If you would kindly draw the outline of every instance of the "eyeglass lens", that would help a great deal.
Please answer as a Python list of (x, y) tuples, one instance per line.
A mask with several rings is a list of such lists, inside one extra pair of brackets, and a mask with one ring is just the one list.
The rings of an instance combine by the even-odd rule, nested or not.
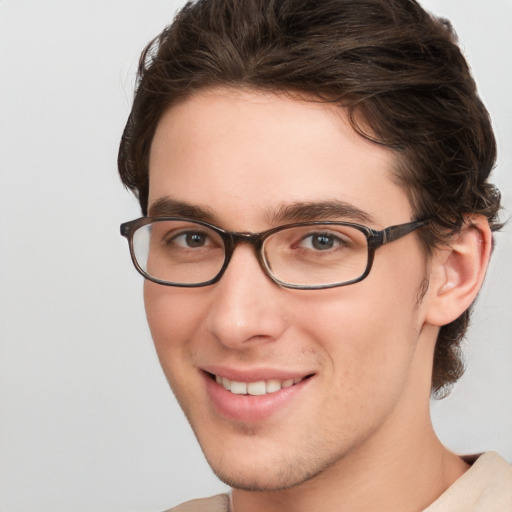
[[(289, 227), (277, 231), (265, 238), (262, 249), (263, 260), (269, 274), (282, 283), (301, 286), (310, 286), (349, 282), (358, 278), (365, 272), (368, 262), (368, 246), (366, 234), (358, 228), (341, 224), (315, 224)], [(133, 236), (133, 250), (138, 265), (147, 275), (160, 281), (178, 284), (197, 284), (206, 282), (215, 278), (224, 265), (226, 254), (224, 241), (221, 235), (211, 228), (185, 220), (163, 220), (144, 225), (137, 229)]]

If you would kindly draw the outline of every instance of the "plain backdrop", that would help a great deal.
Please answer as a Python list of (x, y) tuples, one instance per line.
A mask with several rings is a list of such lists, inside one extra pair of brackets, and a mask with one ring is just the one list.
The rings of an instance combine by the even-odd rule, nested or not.
[[(0, 0), (0, 508), (1, 512), (159, 511), (193, 497), (212, 494), (225, 489), (210, 471), (160, 371), (145, 321), (141, 292), (142, 279), (131, 266), (125, 240), (118, 235), (119, 223), (139, 216), (138, 204), (119, 183), (116, 168), (117, 145), (130, 107), (137, 60), (142, 47), (170, 21), (181, 0)], [(498, 244), (465, 347), (468, 370), (450, 397), (433, 405), (433, 418), (441, 439), (460, 454), (496, 449), (512, 462), (512, 313), (511, 224), (497, 237)], [(494, 174), (510, 213), (512, 197), (512, 0), (424, 0), (423, 5), (453, 21), (494, 121), (499, 144), (499, 164)]]

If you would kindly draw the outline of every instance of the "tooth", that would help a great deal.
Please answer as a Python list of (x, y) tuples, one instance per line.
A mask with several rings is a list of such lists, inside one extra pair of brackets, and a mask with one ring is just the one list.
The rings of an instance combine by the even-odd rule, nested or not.
[(235, 394), (247, 394), (247, 383), (243, 382), (231, 381), (231, 392)]
[(282, 384), (282, 388), (286, 388), (290, 387), (294, 384), (294, 380), (292, 379), (287, 379), (289, 380), (285, 380)]
[(257, 396), (279, 391), (281, 389), (287, 388), (299, 383), (304, 379), (300, 377), (281, 381), (277, 379), (270, 379), (266, 381), (258, 381), (249, 383), (236, 381), (232, 381), (227, 378), (216, 375), (215, 378), (216, 382), (221, 385), (227, 390), (235, 394), (245, 395), (246, 394)]
[(266, 382), (266, 392), (269, 393), (275, 392), (280, 390), (281, 388), (281, 383), (279, 380), (275, 379), (271, 379), (267, 381)]
[(256, 381), (258, 382), (254, 382), (248, 383), (247, 388), (247, 393), (250, 395), (262, 395), (266, 394), (266, 386), (265, 381)]

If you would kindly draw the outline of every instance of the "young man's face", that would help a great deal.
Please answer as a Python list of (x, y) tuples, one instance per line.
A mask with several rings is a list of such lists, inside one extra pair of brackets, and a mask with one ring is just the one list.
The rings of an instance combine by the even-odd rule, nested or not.
[[(424, 324), (428, 300), (422, 298), (427, 266), (416, 233), (378, 249), (370, 276), (358, 284), (323, 290), (295, 290), (278, 287), (260, 268), (252, 245), (240, 244), (220, 282), (203, 288), (170, 288), (145, 281), (145, 300), (148, 320), (162, 367), (214, 471), (234, 487), (254, 489), (279, 489), (296, 485), (322, 472), (326, 476), (350, 460), (369, 463), (375, 451), (397, 446), (427, 416), (432, 353), (436, 329)], [(353, 131), (340, 107), (265, 93), (218, 88), (201, 93), (168, 111), (160, 121), (151, 149), (149, 208), (163, 198), (169, 199), (169, 214), (179, 215), (181, 202), (207, 211), (211, 222), (227, 230), (258, 232), (298, 220), (317, 220), (303, 204), (344, 202), (360, 211), (354, 218), (330, 208), (327, 219), (358, 222), (365, 216), (370, 227), (377, 229), (413, 220), (406, 193), (392, 178), (395, 156), (387, 149), (366, 141)], [(277, 390), (260, 396), (242, 395), (228, 391), (215, 381), (214, 375), (239, 383), (271, 381)], [(300, 215), (292, 220), (278, 218), (287, 206)]]

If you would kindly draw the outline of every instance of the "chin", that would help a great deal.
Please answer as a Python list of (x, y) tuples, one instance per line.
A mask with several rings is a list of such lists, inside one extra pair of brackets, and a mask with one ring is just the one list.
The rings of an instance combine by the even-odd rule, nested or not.
[(268, 492), (279, 491), (295, 487), (312, 478), (311, 475), (297, 474), (297, 468), (289, 468), (276, 474), (273, 472), (269, 473), (268, 469), (253, 468), (250, 470), (243, 472), (233, 470), (229, 471), (224, 468), (211, 467), (218, 478), (230, 487), (236, 489), (255, 492)]
[(294, 459), (268, 457), (266, 461), (264, 457), (252, 457), (246, 453), (240, 454), (230, 452), (225, 458), (215, 459), (205, 454), (207, 460), (214, 473), (219, 479), (232, 488), (249, 491), (269, 492), (285, 490), (298, 486), (316, 477), (335, 464), (337, 460), (327, 461), (315, 457), (303, 459), (297, 455)]

